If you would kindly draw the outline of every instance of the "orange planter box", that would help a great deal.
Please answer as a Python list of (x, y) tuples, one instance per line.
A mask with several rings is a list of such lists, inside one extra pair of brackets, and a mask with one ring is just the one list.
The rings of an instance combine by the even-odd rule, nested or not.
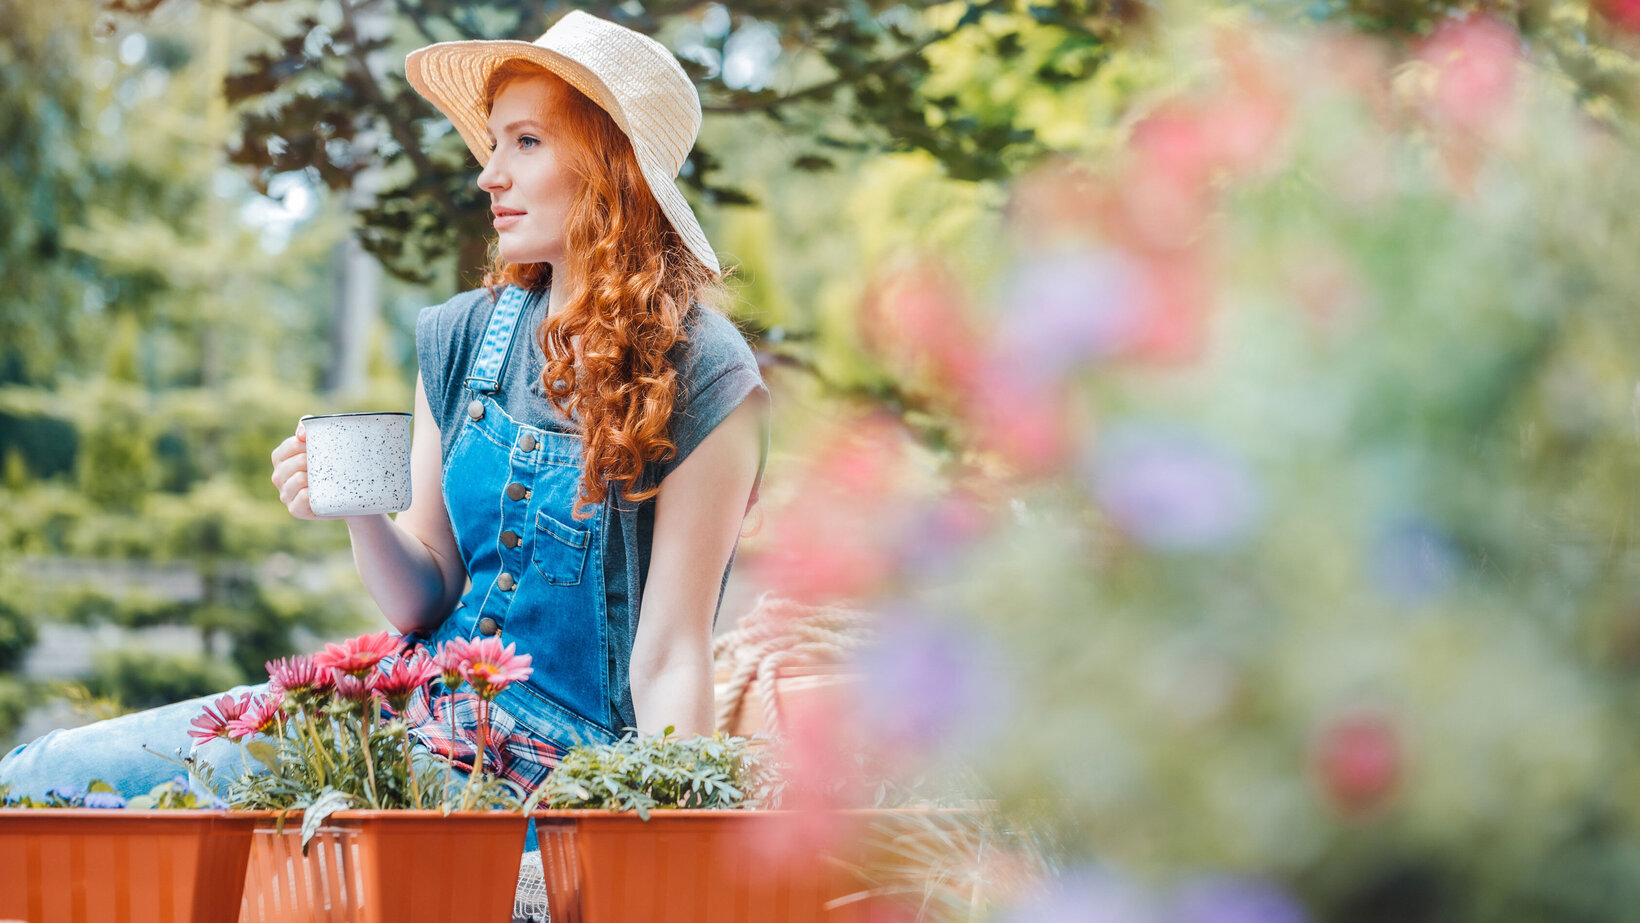
[[(706, 810), (654, 810), (646, 822), (633, 813), (595, 810), (552, 810), (533, 813), (540, 843), (552, 923), (856, 923), (880, 919), (881, 901), (854, 899), (861, 887), (847, 869), (792, 841), (794, 830), (813, 820), (788, 811)], [(865, 849), (855, 840), (870, 820), (897, 812), (861, 810), (831, 813), (846, 862), (861, 863)]]
[(233, 918), (240, 901), (255, 818), (223, 811), (199, 810), (130, 811), (119, 809), (0, 809), (0, 919), (17, 919), (35, 923), (216, 923)]
[(287, 819), (283, 832), (276, 832), (271, 814), (260, 811), (244, 879), (244, 896), (238, 919), (243, 923), (449, 923), (457, 920), (475, 923), (510, 923), (528, 821), (523, 815), (498, 812), (458, 812), (448, 815), (426, 810), (346, 810), (330, 815), (313, 839), (306, 857), (301, 850), (299, 813)]

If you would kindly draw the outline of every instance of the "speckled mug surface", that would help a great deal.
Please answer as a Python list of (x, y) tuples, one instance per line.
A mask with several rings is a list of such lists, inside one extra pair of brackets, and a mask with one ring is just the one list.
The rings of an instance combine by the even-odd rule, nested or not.
[(344, 516), (400, 512), (411, 505), (410, 447), (412, 414), (396, 412), (330, 414), (304, 417), (308, 474), (309, 506), (317, 516)]

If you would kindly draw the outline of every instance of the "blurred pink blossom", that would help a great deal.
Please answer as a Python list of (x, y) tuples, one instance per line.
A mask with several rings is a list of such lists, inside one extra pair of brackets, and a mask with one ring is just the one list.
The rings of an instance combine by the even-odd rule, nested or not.
[(760, 579), (781, 595), (809, 603), (864, 595), (883, 585), (893, 575), (896, 553), (912, 509), (907, 433), (899, 421), (885, 414), (850, 418), (820, 434), (818, 448), (794, 482), (798, 493), (779, 510), (770, 512), (769, 548), (755, 561)]
[(1605, 19), (1620, 29), (1631, 34), (1640, 35), (1640, 0), (1597, 0), (1595, 7)]
[(1387, 710), (1373, 706), (1356, 706), (1327, 717), (1313, 735), (1310, 752), (1311, 770), (1326, 800), (1337, 810), (1346, 815), (1363, 814), (1377, 808), (1393, 794), (1401, 779), (1403, 760), (1401, 739), (1395, 723)]
[(1419, 46), (1419, 57), (1437, 69), (1437, 80), (1431, 104), (1436, 115), (1462, 129), (1476, 130), (1491, 126), (1512, 104), (1515, 86), (1515, 69), (1521, 58), (1520, 40), (1514, 29), (1488, 15), (1476, 14), (1466, 18), (1445, 23)]
[(977, 360), (978, 340), (965, 306), (966, 293), (947, 267), (926, 258), (875, 283), (865, 297), (861, 311), (862, 345), (913, 378), (926, 376), (931, 384), (947, 389), (959, 386), (971, 376)]

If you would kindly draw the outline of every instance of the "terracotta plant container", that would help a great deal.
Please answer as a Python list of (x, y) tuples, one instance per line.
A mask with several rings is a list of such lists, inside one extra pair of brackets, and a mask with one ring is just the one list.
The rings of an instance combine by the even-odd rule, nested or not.
[[(653, 810), (647, 822), (634, 813), (597, 810), (556, 810), (535, 812), (551, 920), (555, 923), (852, 923), (880, 919), (881, 901), (851, 899), (862, 887), (845, 867), (792, 840), (794, 828), (808, 822), (791, 811), (693, 810)], [(859, 863), (864, 853), (856, 839), (870, 821), (904, 811), (834, 811), (828, 818), (840, 835), (845, 862)]]
[(200, 810), (131, 811), (120, 809), (4, 809), (0, 811), (0, 919), (48, 923), (210, 923), (232, 919), (240, 903), (254, 819), (224, 811)]
[(312, 840), (306, 857), (301, 853), (300, 814), (288, 818), (281, 833), (270, 814), (260, 811), (244, 879), (244, 896), (238, 919), (243, 923), (443, 923), (458, 920), (474, 923), (510, 923), (526, 831), (525, 816), (500, 812), (457, 812), (447, 816), (428, 810), (350, 810), (333, 813)]

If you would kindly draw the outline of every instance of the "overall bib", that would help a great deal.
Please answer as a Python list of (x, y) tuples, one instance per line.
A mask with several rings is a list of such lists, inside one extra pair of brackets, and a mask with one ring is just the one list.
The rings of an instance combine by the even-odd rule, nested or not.
[[(489, 720), (502, 739), (490, 742), (500, 772), (521, 782), (539, 784), (563, 751), (577, 742), (598, 743), (616, 740), (608, 666), (604, 550), (609, 518), (609, 504), (600, 505), (591, 519), (578, 522), (571, 514), (582, 472), (582, 436), (526, 424), (510, 417), (495, 398), (504, 365), (519, 339), (518, 322), (529, 298), (527, 291), (509, 286), (496, 305), (463, 386), (468, 410), (443, 466), (442, 483), (448, 515), (471, 585), (450, 615), (430, 633), (427, 643), (434, 647), (450, 639), (497, 635), (533, 659), (530, 679), (509, 685), (495, 700)], [(434, 713), (426, 728), (433, 750), (441, 718)], [(541, 763), (537, 766), (507, 765), (515, 761)], [(507, 748), (506, 733), (520, 739)], [(458, 726), (466, 723), (457, 704)]]

